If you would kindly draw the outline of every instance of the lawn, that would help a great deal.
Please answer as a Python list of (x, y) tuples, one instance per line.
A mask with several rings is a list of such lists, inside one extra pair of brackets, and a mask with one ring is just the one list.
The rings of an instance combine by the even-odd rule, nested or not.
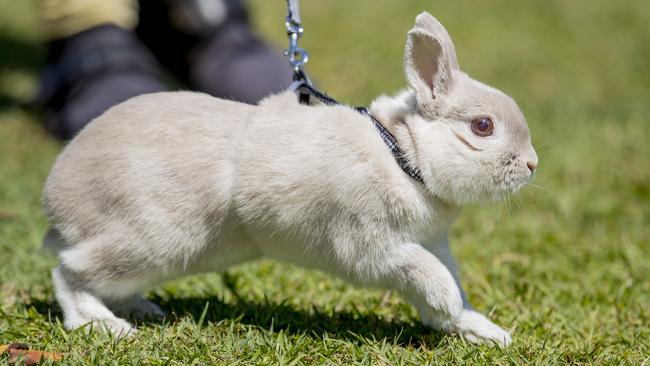
[[(195, 364), (357, 364), (380, 365), (409, 364), (580, 364), (635, 365), (650, 364), (650, 72), (650, 1), (456, 1), (303, 1), (304, 45), (312, 54), (308, 69), (324, 90), (341, 100), (362, 106), (381, 93), (392, 93), (405, 85), (400, 66), (405, 35), (417, 13), (426, 9), (445, 24), (455, 42), (461, 67), (474, 77), (502, 89), (517, 99), (527, 117), (541, 161), (535, 180), (523, 192), (498, 205), (467, 208), (452, 232), (452, 248), (460, 263), (465, 286), (473, 305), (513, 333), (514, 345), (504, 350), (469, 344), (457, 337), (443, 335), (420, 326), (414, 309), (392, 292), (355, 288), (327, 275), (265, 260), (234, 268), (223, 274), (208, 274), (168, 283), (147, 294), (171, 313), (162, 323), (141, 323), (137, 337), (116, 341), (107, 335), (62, 329), (60, 307), (54, 302), (49, 272), (56, 260), (39, 250), (46, 223), (40, 204), (41, 187), (55, 156), (63, 145), (44, 133), (37, 113), (24, 106), (36, 89), (36, 76), (45, 54), (39, 39), (35, 0), (0, 0), (0, 343), (25, 342), (37, 349), (66, 353), (65, 364)], [(284, 1), (251, 1), (255, 25), (280, 48), (284, 45)]]

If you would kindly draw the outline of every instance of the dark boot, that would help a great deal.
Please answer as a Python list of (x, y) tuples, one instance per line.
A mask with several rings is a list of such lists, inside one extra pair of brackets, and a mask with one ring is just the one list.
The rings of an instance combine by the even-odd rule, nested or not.
[(251, 30), (248, 23), (236, 20), (227, 22), (220, 31), (210, 36), (205, 43), (197, 48), (192, 55), (190, 69), (190, 82), (193, 87), (219, 97), (241, 101), (254, 104), (268, 95), (285, 90), (292, 82), (292, 71), (288, 61), (278, 52), (273, 50), (259, 39)]
[(247, 12), (241, 0), (208, 0), (212, 6), (205, 6), (205, 1), (193, 0), (140, 0), (140, 22), (136, 32), (162, 64), (180, 80), (192, 89), (201, 91), (220, 97), (251, 103), (255, 103), (269, 94), (286, 89), (291, 82), (292, 73), (287, 59), (260, 40), (250, 28)]
[(44, 109), (47, 128), (58, 137), (65, 139), (71, 138), (88, 123), (110, 107), (137, 95), (165, 90), (166, 86), (159, 80), (159, 68), (154, 58), (131, 32), (112, 25), (102, 25), (87, 30), (64, 39), (51, 42), (48, 46), (47, 64), (41, 76), (39, 93), (36, 103)]

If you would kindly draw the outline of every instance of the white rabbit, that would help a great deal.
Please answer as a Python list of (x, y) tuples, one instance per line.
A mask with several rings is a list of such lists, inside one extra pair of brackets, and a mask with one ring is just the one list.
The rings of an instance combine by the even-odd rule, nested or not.
[(156, 93), (137, 97), (112, 108), (88, 125), (60, 154), (46, 182), (43, 201), (51, 226), (44, 245), (58, 242), (59, 266), (52, 271), (55, 291), (69, 329), (96, 321), (118, 334), (132, 332), (132, 326), (111, 311), (119, 309), (142, 315), (162, 315), (160, 308), (138, 295), (142, 290), (178, 276), (217, 270), (263, 256), (325, 271), (357, 284), (395, 288), (417, 307), (424, 324), (459, 335), (472, 342), (505, 346), (512, 342), (510, 334), (471, 308), (458, 281), (456, 265), (448, 247), (448, 232), (463, 204), (496, 200), (522, 187), (531, 179), (537, 160), (524, 116), (510, 96), (474, 80), (459, 70), (454, 48), (445, 28), (428, 13), (421, 13), (407, 38), (404, 67), (411, 88), (393, 97), (381, 96), (370, 106), (370, 113), (395, 136), (410, 166), (420, 169), (423, 185), (403, 172), (370, 119), (347, 106), (302, 106), (290, 92), (269, 97), (256, 106), (218, 99), (203, 94), (187, 92)]

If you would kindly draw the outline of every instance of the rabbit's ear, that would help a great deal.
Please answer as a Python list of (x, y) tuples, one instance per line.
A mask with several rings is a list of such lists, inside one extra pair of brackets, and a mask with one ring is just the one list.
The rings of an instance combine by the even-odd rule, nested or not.
[(454, 47), (450, 37), (445, 28), (432, 16), (426, 11), (417, 16), (415, 25), (408, 33), (404, 57), (405, 74), (409, 83), (417, 93), (417, 98), (419, 103), (431, 104), (433, 100), (446, 94), (451, 87), (452, 79), (452, 70), (458, 70), (458, 64)]

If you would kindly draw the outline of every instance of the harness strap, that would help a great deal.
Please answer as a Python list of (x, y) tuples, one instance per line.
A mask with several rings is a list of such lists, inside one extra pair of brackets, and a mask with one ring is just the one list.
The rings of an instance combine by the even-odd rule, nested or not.
[(294, 74), (294, 82), (291, 87), (292, 91), (298, 92), (300, 97), (299, 100), (301, 104), (309, 105), (310, 103), (309, 97), (304, 99), (302, 97), (303, 94), (307, 94), (309, 96), (313, 96), (317, 99), (322, 103), (331, 106), (343, 105), (341, 103), (324, 93), (315, 88), (301, 69), (300, 73)]
[(382, 139), (389, 149), (400, 167), (407, 175), (419, 183), (424, 184), (420, 171), (417, 167), (413, 167), (406, 158), (404, 153), (398, 145), (395, 137), (373, 116), (369, 112), (367, 108), (363, 107), (358, 107), (354, 109), (363, 115), (364, 115), (370, 118)]

